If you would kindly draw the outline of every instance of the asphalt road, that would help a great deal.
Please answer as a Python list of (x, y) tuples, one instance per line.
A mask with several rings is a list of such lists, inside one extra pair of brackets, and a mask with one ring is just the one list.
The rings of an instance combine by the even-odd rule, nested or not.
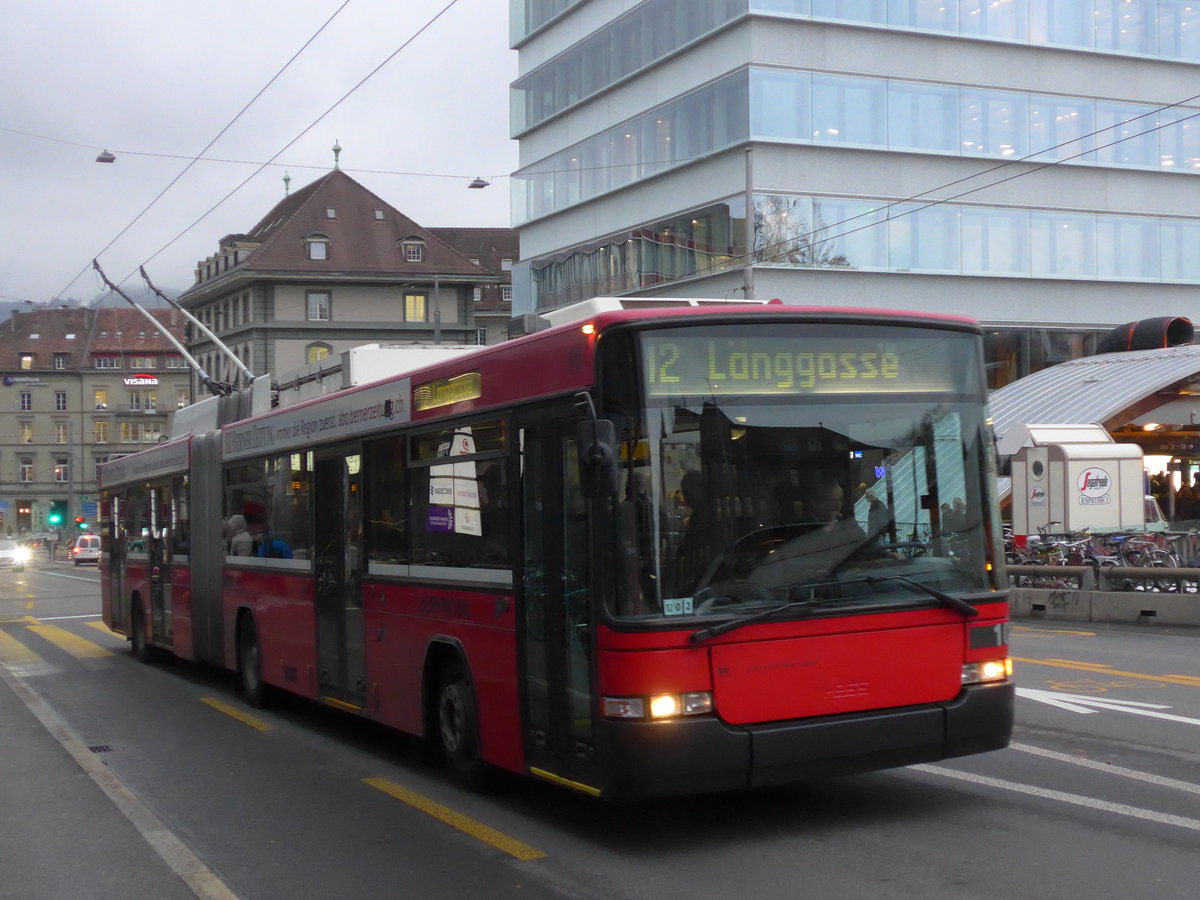
[[(1018, 622), (1013, 641), (1020, 692), (1017, 733), (1010, 749), (977, 757), (755, 793), (611, 806), (528, 780), (503, 777), (489, 794), (465, 793), (423, 758), (418, 742), (311, 704), (286, 701), (263, 712), (245, 707), (227, 675), (180, 663), (137, 664), (121, 639), (97, 626), (99, 602), (96, 570), (57, 567), (20, 574), (0, 571), (0, 664), (44, 702), (234, 895), (242, 898), (369, 897), (796, 898), (1194, 898), (1200, 874), (1200, 636), (1187, 630)], [(83, 878), (76, 897), (99, 896)]]

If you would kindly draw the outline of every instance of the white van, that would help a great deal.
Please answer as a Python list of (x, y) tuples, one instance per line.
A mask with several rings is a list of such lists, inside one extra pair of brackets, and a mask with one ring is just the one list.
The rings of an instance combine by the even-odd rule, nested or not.
[(101, 540), (98, 534), (85, 534), (79, 536), (75, 541), (71, 551), (71, 558), (75, 566), (88, 562), (98, 564), (100, 556), (100, 548)]

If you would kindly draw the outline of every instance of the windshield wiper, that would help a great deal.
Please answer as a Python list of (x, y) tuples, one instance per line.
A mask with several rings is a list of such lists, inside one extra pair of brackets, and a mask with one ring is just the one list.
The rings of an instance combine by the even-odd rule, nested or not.
[(824, 598), (788, 602), (738, 619), (729, 620), (713, 626), (693, 632), (690, 636), (690, 640), (694, 642), (701, 642), (728, 632), (793, 608), (810, 607), (818, 606), (828, 602), (840, 601), (845, 598)]
[[(876, 584), (897, 580), (917, 592), (922, 592), (937, 600), (942, 604), (955, 610), (967, 618), (977, 617), (980, 613), (975, 607), (962, 600), (933, 587), (899, 574), (872, 576), (843, 581), (835, 581), (804, 585), (805, 589), (833, 586), (842, 587), (857, 584)], [(691, 642), (701, 642), (768, 618), (791, 609), (807, 608), (812, 609), (828, 604), (845, 601), (846, 597), (829, 597), (825, 598), (811, 598), (788, 602), (741, 618), (733, 619), (693, 632), (690, 636)]]
[(967, 618), (977, 617), (979, 613), (978, 609), (961, 599), (903, 575), (894, 573), (889, 575), (873, 576), (867, 576), (862, 580), (869, 584), (877, 584), (892, 581), (898, 581), (918, 592), (922, 592), (937, 600), (943, 605), (955, 610)]

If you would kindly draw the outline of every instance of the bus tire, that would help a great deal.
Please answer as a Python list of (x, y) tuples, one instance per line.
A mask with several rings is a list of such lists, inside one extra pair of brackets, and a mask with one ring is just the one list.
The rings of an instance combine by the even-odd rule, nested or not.
[(456, 661), (446, 664), (441, 673), (437, 697), (437, 734), (442, 756), (449, 770), (460, 783), (472, 790), (481, 790), (488, 780), (489, 768), (482, 758), (477, 706), (473, 688), (463, 665)]
[(131, 603), (131, 619), (130, 632), (131, 652), (134, 658), (140, 662), (145, 663), (151, 662), (153, 658), (153, 650), (148, 641), (146, 630), (145, 618), (142, 612), (140, 598), (134, 597)]
[(253, 708), (263, 708), (267, 701), (267, 687), (262, 676), (262, 654), (255, 624), (252, 616), (246, 615), (239, 622), (237, 633), (237, 662), (240, 688), (246, 702)]

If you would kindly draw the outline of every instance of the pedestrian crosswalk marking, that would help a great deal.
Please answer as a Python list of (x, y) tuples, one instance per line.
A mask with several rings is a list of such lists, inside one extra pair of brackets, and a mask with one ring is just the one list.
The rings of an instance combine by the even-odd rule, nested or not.
[(112, 652), (57, 625), (28, 625), (29, 630), (78, 658), (95, 658), (113, 656)]
[(0, 661), (8, 665), (22, 664), (37, 661), (41, 658), (22, 643), (14, 638), (5, 631), (0, 630)]

